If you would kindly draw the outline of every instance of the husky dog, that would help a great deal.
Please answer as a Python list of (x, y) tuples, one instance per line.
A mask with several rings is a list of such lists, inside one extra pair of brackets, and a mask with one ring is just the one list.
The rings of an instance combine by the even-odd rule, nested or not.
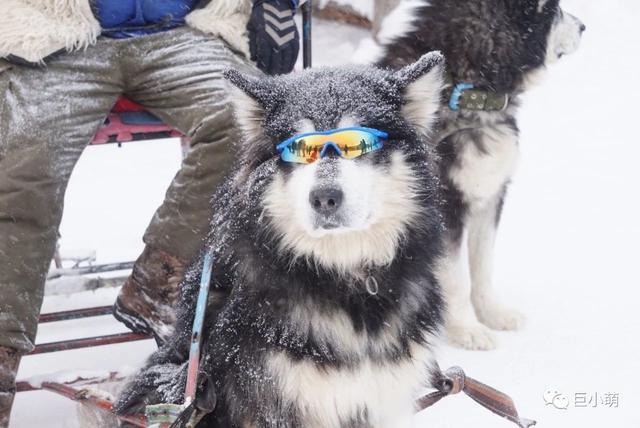
[[(444, 231), (437, 168), (427, 136), (439, 107), (443, 76), (443, 57), (434, 52), (395, 72), (364, 66), (336, 69), (317, 69), (286, 76), (259, 79), (228, 71), (228, 78), (234, 85), (237, 120), (245, 135), (237, 171), (214, 199), (212, 227), (203, 251), (214, 254), (213, 282), (205, 326), (198, 409), (211, 411), (199, 426), (234, 428), (272, 427), (287, 428), (389, 428), (410, 426), (418, 391), (429, 383), (435, 367), (431, 346), (443, 319), (443, 302), (434, 270), (441, 253), (441, 238)], [(177, 336), (150, 358), (146, 367), (127, 385), (116, 406), (120, 413), (134, 412), (149, 403), (182, 401), (190, 330), (204, 255), (194, 262), (182, 285), (184, 294)], [(297, 134), (365, 126), (388, 134), (380, 148), (353, 159), (337, 144), (328, 141), (315, 161), (306, 164), (286, 162), (275, 146)]]
[(445, 240), (446, 255), (438, 273), (448, 308), (444, 324), (451, 343), (470, 349), (490, 349), (495, 347), (495, 339), (491, 330), (516, 330), (523, 324), (523, 315), (502, 306), (492, 291), (492, 256), (495, 236), (508, 184), (515, 170), (519, 152), (516, 116), (520, 103), (519, 96), (545, 67), (577, 49), (585, 26), (575, 17), (562, 11), (557, 0), (430, 0), (410, 10), (411, 23), (406, 34), (391, 39), (385, 46), (380, 65), (398, 68), (412, 62), (426, 52), (437, 49), (444, 53), (447, 63), (447, 84), (436, 137), (436, 149), (441, 158), (440, 171), (446, 202), (445, 216), (448, 231)]

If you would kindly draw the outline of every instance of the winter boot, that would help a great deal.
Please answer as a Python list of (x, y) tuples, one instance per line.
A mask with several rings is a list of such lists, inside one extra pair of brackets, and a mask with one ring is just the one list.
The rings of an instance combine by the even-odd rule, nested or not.
[(125, 324), (128, 328), (135, 332), (153, 335), (160, 346), (173, 334), (176, 320), (175, 308), (179, 300), (179, 294), (178, 285), (183, 276), (184, 264), (181, 260), (163, 251), (147, 246), (135, 263), (131, 275), (122, 287), (113, 309), (114, 317)]
[(20, 359), (20, 355), (17, 350), (0, 346), (0, 428), (7, 428), (9, 423), (10, 413), (16, 390), (15, 381), (17, 371)]

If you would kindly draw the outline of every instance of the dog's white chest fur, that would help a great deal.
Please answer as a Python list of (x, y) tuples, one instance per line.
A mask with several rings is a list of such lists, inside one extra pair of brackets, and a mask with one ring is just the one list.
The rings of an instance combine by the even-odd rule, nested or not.
[(396, 363), (389, 361), (382, 363), (376, 363), (367, 358), (353, 368), (325, 369), (309, 361), (294, 362), (283, 353), (267, 355), (267, 365), (284, 393), (286, 400), (298, 407), (305, 420), (303, 425), (308, 428), (339, 428), (349, 421), (368, 421), (371, 427), (380, 428), (408, 428), (412, 426), (412, 421), (415, 410), (414, 401), (420, 391), (428, 382), (428, 367), (432, 354), (426, 347), (415, 345), (412, 348), (413, 359)]
[(505, 184), (510, 180), (516, 169), (519, 156), (519, 151), (516, 133), (509, 127), (505, 125), (495, 125), (491, 127), (483, 128), (480, 141), (476, 144), (471, 141), (464, 143), (458, 157), (458, 163), (452, 167), (449, 173), (450, 178), (463, 193), (467, 202), (474, 204), (491, 199), (501, 192)]

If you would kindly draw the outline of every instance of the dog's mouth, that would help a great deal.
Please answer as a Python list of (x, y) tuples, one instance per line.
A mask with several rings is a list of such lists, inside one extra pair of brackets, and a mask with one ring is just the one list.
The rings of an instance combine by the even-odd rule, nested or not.
[(353, 219), (351, 220), (343, 215), (324, 216), (320, 214), (316, 214), (312, 216), (311, 226), (311, 230), (308, 230), (309, 235), (315, 238), (320, 238), (327, 235), (338, 235), (365, 230), (371, 227), (371, 221), (372, 215), (366, 215), (363, 222), (361, 219)]
[(309, 232), (310, 237), (319, 238), (328, 235), (334, 235), (343, 234), (357, 230), (348, 223), (340, 219), (332, 218), (334, 219), (315, 217), (312, 223), (312, 228)]
[(323, 219), (319, 220), (316, 220), (314, 225), (314, 229), (318, 230), (324, 230), (328, 231), (332, 230), (337, 229), (343, 226), (340, 222)]

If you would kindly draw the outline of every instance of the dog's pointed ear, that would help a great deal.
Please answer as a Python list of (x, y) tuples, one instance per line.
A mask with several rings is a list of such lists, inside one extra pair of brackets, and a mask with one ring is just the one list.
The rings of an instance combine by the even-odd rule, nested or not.
[(229, 69), (224, 72), (224, 77), (231, 83), (229, 90), (230, 101), (233, 103), (236, 122), (244, 134), (245, 138), (251, 141), (262, 135), (262, 125), (264, 120), (265, 110), (265, 106), (271, 97), (270, 84), (264, 79), (260, 79), (246, 75), (235, 70)]
[(437, 113), (440, 107), (442, 90), (444, 86), (444, 56), (439, 52), (431, 52), (422, 56), (418, 61), (399, 70), (393, 74), (393, 78), (402, 90), (403, 103), (401, 113), (419, 132), (426, 135), (430, 132), (437, 118)]
[(533, 21), (540, 19), (540, 16), (546, 16), (550, 14), (555, 14), (559, 7), (560, 0), (520, 0), (519, 2), (515, 2), (512, 6), (516, 6), (515, 15), (524, 26), (528, 26)]

